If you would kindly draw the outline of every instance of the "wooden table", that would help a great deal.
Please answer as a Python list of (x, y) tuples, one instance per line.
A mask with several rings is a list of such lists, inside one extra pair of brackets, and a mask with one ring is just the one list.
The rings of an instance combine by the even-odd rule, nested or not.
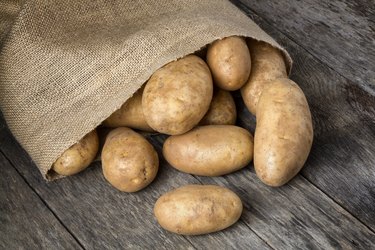
[[(207, 178), (184, 174), (173, 169), (162, 159), (159, 173), (156, 179), (148, 188), (133, 194), (121, 193), (110, 186), (103, 178), (100, 163), (95, 163), (87, 170), (75, 176), (49, 183), (45, 182), (31, 160), (11, 135), (3, 119), (0, 124), (0, 249), (24, 248), (29, 249), (116, 249), (270, 249), (375, 249), (375, 62), (375, 3), (371, 1), (338, 0), (328, 1), (307, 0), (301, 1), (242, 0), (233, 2), (289, 51), (294, 61), (291, 78), (299, 84), (306, 94), (313, 116), (315, 131), (314, 144), (309, 158), (301, 173), (288, 184), (280, 188), (267, 187), (258, 180), (251, 165), (233, 174), (215, 178)], [(240, 195), (244, 205), (243, 215), (237, 224), (223, 231), (203, 236), (185, 237), (169, 233), (161, 229), (155, 221), (152, 210), (155, 201), (162, 194), (173, 188), (192, 183), (216, 184), (228, 187)], [(236, 93), (239, 113), (238, 123), (254, 132), (254, 121)], [(149, 136), (150, 140), (160, 152), (164, 136)]]

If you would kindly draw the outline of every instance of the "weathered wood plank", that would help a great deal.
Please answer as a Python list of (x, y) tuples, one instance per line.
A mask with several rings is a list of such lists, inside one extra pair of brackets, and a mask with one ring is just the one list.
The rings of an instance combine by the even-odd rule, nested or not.
[[(314, 124), (314, 142), (310, 157), (302, 171), (303, 175), (316, 186), (368, 226), (375, 231), (375, 197), (374, 193), (375, 187), (375, 166), (374, 162), (375, 156), (375, 134), (374, 130), (375, 124), (375, 97), (364, 88), (339, 75), (336, 71), (323, 64), (311, 55), (303, 48), (279, 32), (265, 21), (257, 16), (245, 6), (239, 6), (250, 16), (267, 32), (282, 44), (290, 53), (295, 62), (292, 73), (291, 78), (299, 84), (305, 93), (311, 108)], [(249, 127), (254, 132), (254, 120), (239, 101), (239, 109), (240, 125)]]
[[(81, 174), (51, 183), (45, 184), (35, 168), (30, 168), (30, 161), (18, 145), (8, 143), (11, 139), (8, 135), (6, 148), (0, 149), (18, 156), (15, 160), (21, 171), (30, 182), (64, 223), (75, 235), (85, 247), (93, 248), (110, 247), (148, 247), (159, 242), (163, 242), (163, 246), (173, 245), (179, 247), (188, 247), (180, 244), (186, 239), (198, 248), (206, 249), (213, 246), (230, 248), (235, 249), (255, 246), (265, 248), (265, 244), (251, 238), (255, 235), (251, 230), (267, 241), (270, 246), (280, 249), (307, 247), (324, 248), (332, 248), (340, 246), (348, 248), (360, 247), (370, 248), (375, 240), (375, 235), (357, 220), (338, 206), (304, 179), (299, 177), (290, 184), (280, 189), (276, 189), (265, 186), (259, 181), (250, 167), (232, 175), (216, 178), (194, 178), (190, 175), (181, 173), (170, 167), (163, 160), (161, 170), (155, 182), (145, 190), (135, 194), (126, 194), (118, 192), (108, 185), (102, 176), (99, 162)], [(159, 195), (173, 188), (190, 183), (199, 183), (199, 181), (205, 183), (216, 184), (229, 187), (239, 194), (245, 205), (244, 212), (240, 222), (224, 231), (204, 236), (180, 238), (178, 242), (168, 242), (173, 235), (162, 230), (157, 226), (152, 214), (152, 206)], [(163, 140), (163, 136), (152, 136), (151, 141), (160, 150)], [(155, 241), (154, 234), (164, 235), (165, 239)], [(92, 242), (94, 237), (99, 243)], [(69, 207), (73, 207), (74, 211), (69, 211)], [(120, 241), (126, 238), (126, 243)]]
[(354, 82), (372, 87), (375, 92), (375, 9), (375, 5), (373, 0), (339, 0), (329, 1), (307, 0), (302, 1), (298, 0), (283, 0), (279, 1), (273, 0), (241, 0), (235, 2), (241, 2), (284, 34), (339, 73)]
[[(193, 245), (199, 249), (271, 249), (267, 243), (258, 240), (258, 236), (254, 233), (252, 229), (241, 220), (229, 228), (222, 231), (211, 234), (200, 236), (192, 236), (186, 237)], [(162, 164), (164, 171), (169, 172), (174, 172), (175, 178), (177, 177), (185, 182), (179, 181), (179, 186), (195, 183), (202, 183), (191, 175), (182, 173), (169, 166), (169, 164), (162, 158)], [(158, 151), (161, 152), (163, 143), (167, 136), (163, 135), (153, 136), (149, 138)], [(162, 184), (166, 180), (162, 177), (160, 177)], [(160, 191), (160, 195), (164, 194)]]
[(82, 249), (77, 242), (61, 224), (34, 192), (25, 182), (0, 151), (0, 168), (1, 172), (0, 179), (0, 249)]
[[(247, 168), (230, 175), (215, 178), (205, 177), (194, 177), (204, 184), (211, 184), (225, 186), (236, 192), (241, 198), (245, 207), (241, 220), (247, 224), (256, 234), (266, 241), (272, 248), (281, 249), (308, 249), (312, 248), (329, 249), (335, 249), (339, 248), (348, 249), (370, 249), (375, 247), (375, 234), (349, 213), (342, 208), (303, 177), (299, 176), (289, 184), (281, 188), (275, 188), (267, 187), (257, 178), (251, 163)], [(163, 141), (162, 136), (155, 137), (158, 143), (153, 143), (161, 148)], [(255, 123), (246, 123), (252, 125)]]
[[(260, 249), (268, 249), (267, 244), (263, 241), (245, 224), (241, 222), (221, 232), (198, 237), (184, 237), (167, 232), (159, 227), (153, 215), (153, 206), (157, 198), (169, 190), (186, 184), (199, 183), (193, 176), (183, 174), (167, 167), (163, 160), (156, 180), (147, 188), (137, 193), (129, 194), (117, 191), (106, 182), (102, 174), (99, 162), (95, 163), (87, 170), (77, 175), (50, 183), (45, 183), (36, 167), (6, 129), (0, 136), (0, 150), (9, 156), (19, 171), (65, 225), (86, 248), (94, 249), (113, 248), (131, 248), (141, 249), (158, 248), (165, 249), (169, 248), (178, 249), (211, 248), (224, 249), (234, 248), (247, 249), (251, 248)], [(160, 152), (160, 138), (150, 138), (154, 143), (159, 145)]]
[[(101, 175), (100, 164), (96, 164), (84, 173), (52, 183), (45, 184), (33, 164), (9, 134), (0, 135), (1, 150), (10, 158), (18, 170), (45, 201), (64, 224), (87, 248), (143, 248), (152, 246), (158, 248), (253, 248), (257, 249), (267, 247), (256, 235), (266, 240), (270, 247), (283, 248), (337, 248), (372, 249), (375, 241), (373, 232), (375, 223), (374, 208), (375, 201), (374, 192), (374, 144), (375, 138), (374, 127), (374, 97), (365, 89), (360, 87), (338, 73), (327, 67), (322, 59), (309, 50), (308, 45), (298, 45), (279, 32), (271, 25), (247, 9), (244, 5), (239, 5), (250, 15), (269, 33), (273, 36), (290, 51), (295, 61), (292, 77), (304, 90), (310, 103), (314, 118), (315, 140), (311, 155), (302, 173), (309, 181), (300, 176), (284, 187), (277, 189), (267, 187), (260, 183), (252, 170), (246, 170), (221, 178), (198, 178), (205, 183), (215, 183), (229, 187), (239, 194), (244, 202), (245, 208), (241, 221), (232, 227), (219, 233), (196, 237), (183, 237), (168, 233), (158, 227), (152, 215), (152, 206), (158, 196), (172, 188), (189, 183), (197, 183), (197, 179), (168, 168), (164, 162), (156, 181), (147, 189), (135, 194), (124, 194), (116, 191), (107, 184)], [(239, 123), (253, 130), (254, 120), (239, 102), (240, 117)], [(369, 227), (367, 228), (330, 199), (330, 197)], [(159, 151), (162, 137), (154, 137), (153, 142), (159, 145)], [(293, 34), (285, 33), (294, 39)], [(306, 49), (314, 55), (307, 54)]]
[(327, 133), (320, 137), (316, 138), (312, 152), (304, 170), (302, 172), (304, 176), (329, 195), (333, 197), (339, 204), (343, 204), (345, 208), (374, 230), (375, 226), (375, 159), (374, 155), (375, 149), (375, 121), (364, 121), (350, 124), (331, 133)]
[(375, 234), (350, 214), (335, 203), (328, 197), (301, 176), (297, 176), (288, 184), (280, 188), (274, 188), (266, 186), (257, 178), (252, 166), (232, 174), (222, 177), (211, 178), (205, 177), (197, 177), (203, 184), (216, 184), (228, 187), (241, 196), (245, 208), (241, 219), (272, 247), (276, 249), (371, 249), (375, 248)]

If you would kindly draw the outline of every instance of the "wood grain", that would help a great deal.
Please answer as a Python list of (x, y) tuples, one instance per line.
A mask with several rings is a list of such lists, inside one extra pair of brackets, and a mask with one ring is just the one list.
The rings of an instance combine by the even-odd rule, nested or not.
[(0, 249), (82, 249), (77, 242), (61, 224), (51, 212), (33, 191), (25, 182), (0, 151), (0, 168), (1, 172), (0, 179)]
[(328, 197), (301, 176), (296, 177), (288, 184), (280, 188), (274, 188), (266, 186), (257, 178), (252, 166), (246, 168), (233, 174), (222, 177), (211, 178), (205, 177), (197, 177), (202, 183), (207, 184), (219, 185), (228, 187), (240, 196), (244, 204), (245, 208), (241, 219), (258, 235), (267, 241), (270, 246), (275, 249), (370, 249), (375, 248), (375, 234), (350, 214), (336, 204)]
[[(107, 184), (102, 176), (99, 162), (83, 173), (51, 183), (45, 184), (36, 168), (30, 168), (31, 163), (22, 150), (16, 143), (9, 144), (12, 139), (9, 134), (2, 139), (8, 141), (7, 147), (0, 150), (20, 156), (12, 160), (19, 170), (47, 203), (64, 224), (69, 228), (86, 248), (119, 247), (146, 248), (154, 245), (158, 247), (173, 246), (179, 248), (187, 248), (192, 247), (206, 249), (214, 246), (227, 249), (268, 248), (286, 249), (306, 247), (325, 248), (334, 248), (339, 247), (352, 248), (356, 247), (369, 248), (373, 247), (375, 236), (372, 232), (303, 178), (299, 177), (286, 186), (279, 189), (271, 188), (264, 185), (259, 181), (251, 167), (225, 177), (211, 178), (195, 177), (176, 171), (165, 162), (161, 162), (162, 168), (155, 182), (143, 191), (133, 194), (125, 194), (117, 191)], [(228, 187), (239, 194), (245, 206), (241, 221), (233, 226), (221, 232), (204, 236), (186, 237), (177, 236), (160, 229), (157, 225), (152, 215), (152, 207), (157, 197), (173, 188), (190, 183), (198, 183), (215, 184)], [(150, 140), (160, 151), (164, 136), (151, 136)], [(259, 239), (257, 235), (267, 241), (267, 245)]]
[[(297, 44), (292, 41), (246, 7), (242, 5), (241, 8), (250, 16), (267, 32), (272, 36), (290, 52), (294, 62), (291, 78), (300, 85), (308, 100), (313, 117), (314, 127), (314, 142), (310, 157), (302, 170), (302, 174), (317, 187), (373, 230), (375, 230), (375, 197), (374, 193), (375, 187), (375, 166), (374, 162), (375, 156), (375, 125), (375, 97), (363, 87), (341, 76), (331, 68), (327, 67)], [(239, 105), (239, 123), (254, 132), (254, 119), (247, 111), (239, 99), (235, 99)]]
[[(232, 226), (222, 231), (211, 234), (199, 236), (191, 236), (185, 237), (198, 249), (270, 249), (269, 245), (263, 241), (258, 240), (260, 239), (248, 225), (241, 220)], [(195, 183), (199, 184), (201, 180), (195, 179), (192, 175), (179, 172), (173, 168), (163, 159), (162, 164), (164, 169), (169, 172), (173, 172), (175, 176), (179, 179), (180, 186)], [(149, 137), (150, 141), (156, 148), (161, 153), (163, 143), (168, 136), (162, 135), (155, 136)], [(183, 184), (180, 180), (184, 180)], [(162, 195), (163, 193), (159, 194)]]
[[(16, 142), (7, 129), (0, 134), (0, 150), (9, 155), (18, 157), (11, 157), (12, 162), (29, 183), (44, 200), (57, 216), (82, 244), (86, 248), (95, 249), (120, 248), (143, 249), (155, 248), (160, 249), (189, 249), (214, 247), (218, 249), (225, 249), (237, 247), (244, 249), (248, 249), (252, 247), (259, 249), (268, 249), (267, 244), (263, 241), (244, 223), (238, 223), (224, 231), (204, 236), (188, 238), (170, 233), (159, 227), (153, 215), (153, 205), (158, 197), (170, 190), (186, 184), (199, 183), (193, 176), (183, 174), (169, 167), (162, 161), (157, 178), (150, 186), (140, 192), (129, 194), (118, 191), (108, 184), (103, 177), (99, 161), (95, 163), (88, 169), (80, 174), (49, 183), (45, 183), (37, 169), (25, 152)], [(158, 146), (159, 153), (162, 136), (155, 138), (151, 135), (150, 141)]]
[[(100, 163), (96, 163), (83, 173), (51, 183), (45, 183), (34, 164), (4, 126), (5, 122), (0, 119), (0, 150), (6, 155), (17, 170), (71, 233), (77, 238), (84, 248), (97, 249), (107, 248), (216, 249), (302, 249), (374, 249), (375, 213), (375, 98), (371, 88), (372, 71), (371, 67), (374, 63), (371, 35), (363, 25), (372, 27), (370, 21), (373, 11), (371, 2), (361, 1), (370, 8), (362, 8), (353, 1), (335, 1), (328, 3), (310, 0), (302, 2), (281, 1), (281, 7), (274, 1), (235, 1), (238, 6), (290, 52), (295, 62), (291, 77), (304, 91), (310, 104), (314, 122), (315, 136), (311, 154), (301, 174), (281, 188), (271, 188), (264, 185), (258, 180), (251, 165), (244, 169), (231, 175), (215, 178), (196, 177), (178, 172), (162, 160), (159, 174), (154, 182), (143, 191), (133, 194), (121, 193), (110, 186), (104, 179), (101, 173)], [(193, 183), (205, 183), (226, 186), (239, 194), (245, 206), (244, 212), (239, 222), (224, 231), (203, 236), (185, 237), (166, 232), (157, 225), (152, 213), (153, 204), (160, 195), (179, 186)], [(238, 124), (254, 132), (256, 119), (246, 110), (238, 92), (234, 93), (239, 113)], [(149, 140), (160, 150), (165, 136), (149, 135)], [(318, 17), (324, 21), (320, 24), (314, 15), (325, 7), (327, 15)], [(14, 229), (25, 230), (25, 235), (33, 231), (25, 225), (15, 224)], [(19, 173), (10, 170), (10, 180)], [(9, 199), (18, 199), (17, 194), (12, 194)], [(24, 196), (19, 205), (28, 202)], [(355, 55), (352, 64), (348, 55)], [(30, 189), (30, 197), (36, 194)], [(352, 46), (358, 42), (363, 46)], [(8, 210), (5, 217), (12, 215)], [(35, 209), (28, 209), (31, 215)], [(336, 9), (339, 14), (331, 14)], [(256, 15), (254, 11), (261, 15), (263, 19)]]
[(354, 82), (362, 85), (371, 87), (373, 93), (375, 90), (375, 17), (375, 5), (373, 0), (339, 0), (329, 1), (307, 0), (283, 0), (279, 1), (273, 0), (257, 0), (253, 1), (247, 0), (234, 1), (241, 2), (272, 25), (276, 29), (280, 31), (330, 67), (346, 78)]

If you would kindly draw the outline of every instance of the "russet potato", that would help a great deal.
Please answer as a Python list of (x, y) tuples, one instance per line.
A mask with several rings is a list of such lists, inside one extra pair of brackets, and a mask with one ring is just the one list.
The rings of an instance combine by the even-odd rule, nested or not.
[(208, 111), (198, 125), (234, 125), (237, 117), (236, 106), (232, 96), (230, 92), (223, 90), (219, 89), (215, 89), (213, 97)]
[(272, 80), (279, 78), (287, 78), (287, 73), (286, 68), (283, 56), (280, 50), (264, 42), (253, 40), (249, 40), (248, 43), (251, 55), (252, 65), (250, 76), (248, 80), (245, 85), (241, 89), (241, 94), (245, 104), (249, 110), (252, 114), (256, 115), (256, 109), (259, 97), (264, 87)]
[(213, 93), (213, 87), (211, 74), (209, 68), (203, 60), (194, 55), (189, 55), (164, 66), (155, 72), (148, 81), (143, 92), (142, 103), (143, 110), (147, 123), (155, 130), (161, 133), (173, 135), (185, 133), (197, 125), (206, 113), (209, 108)]
[(108, 182), (120, 191), (129, 192), (136, 192), (148, 186), (154, 179), (158, 171), (159, 162), (157, 153), (151, 144), (141, 135), (126, 127), (120, 127), (112, 131), (107, 135), (101, 156), (103, 172), (104, 176)]
[(249, 77), (251, 69), (251, 59), (248, 47), (244, 38), (236, 36), (231, 36), (214, 42), (210, 44), (207, 50), (206, 60), (212, 73), (215, 84), (222, 89), (232, 91), (239, 89), (245, 84)]
[(103, 126), (108, 127), (114, 128), (119, 127), (127, 127), (144, 131), (153, 132), (153, 130), (147, 123), (143, 113), (142, 104), (142, 96), (144, 88), (143, 87), (137, 91), (134, 95), (125, 102), (122, 106), (103, 122)]
[(99, 141), (97, 131), (93, 129), (93, 131), (84, 136), (80, 141), (73, 145), (64, 152), (55, 162), (52, 167), (53, 171), (59, 174), (64, 176), (68, 176), (76, 174), (82, 171), (87, 168), (94, 159), (98, 151), (99, 147)]
[(253, 136), (246, 130), (240, 127), (229, 125), (210, 125), (198, 127), (182, 135), (170, 136), (165, 142), (163, 146), (163, 154), (165, 159), (175, 168), (183, 172), (199, 175), (208, 176), (218, 176), (230, 173), (245, 167), (253, 159)]
[(171, 232), (184, 235), (196, 235), (205, 234), (218, 231), (228, 227), (235, 223), (240, 218), (243, 208), (240, 198), (235, 193), (228, 189), (223, 187), (211, 185), (187, 185), (171, 191), (161, 196), (157, 201), (154, 207), (154, 214), (159, 224), (165, 229)]
[(269, 83), (264, 89), (259, 99), (257, 110), (257, 123), (255, 132), (254, 147), (254, 164), (255, 170), (259, 178), (266, 184), (272, 186), (280, 186), (286, 183), (298, 173), (303, 166), (309, 154), (312, 145), (313, 137), (313, 128), (311, 115), (307, 101), (303, 92), (293, 81), (286, 78), (280, 78)]

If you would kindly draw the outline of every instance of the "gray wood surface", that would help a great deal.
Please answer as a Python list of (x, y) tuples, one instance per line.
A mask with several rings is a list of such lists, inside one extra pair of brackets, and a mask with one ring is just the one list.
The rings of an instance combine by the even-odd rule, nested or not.
[(74, 238), (63, 226), (27, 184), (0, 151), (0, 169), (1, 173), (0, 178), (0, 249), (37, 249), (41, 248), (48, 249), (82, 249)]
[[(298, 177), (289, 184), (279, 189), (267, 187), (259, 181), (251, 166), (234, 174), (216, 178), (196, 177), (176, 171), (163, 160), (161, 162), (161, 169), (155, 182), (144, 190), (135, 194), (126, 194), (113, 189), (104, 179), (101, 173), (100, 163), (95, 163), (91, 168), (80, 174), (51, 183), (44, 183), (35, 167), (31, 168), (32, 163), (23, 150), (11, 137), (9, 133), (3, 132), (0, 142), (8, 141), (7, 147), (0, 149), (6, 153), (21, 156), (13, 159), (12, 163), (64, 224), (75, 236), (85, 248), (149, 248), (153, 246), (157, 248), (195, 248), (208, 249), (212, 247), (232, 249), (261, 249), (268, 248), (285, 249), (310, 248), (333, 249), (339, 247), (349, 249), (361, 248), (370, 249), (375, 246), (375, 234), (302, 177)], [(172, 189), (190, 183), (202, 183), (226, 186), (239, 194), (244, 203), (245, 208), (240, 222), (224, 231), (204, 236), (184, 237), (171, 234), (159, 228), (152, 214), (152, 207), (158, 196)], [(160, 152), (161, 146), (165, 136), (150, 136), (150, 140)]]
[[(294, 66), (290, 77), (299, 84), (307, 97), (313, 117), (314, 127), (314, 142), (310, 156), (302, 172), (305, 177), (329, 196), (372, 229), (375, 230), (375, 134), (375, 96), (368, 92), (361, 86), (347, 79), (308, 53), (300, 46), (284, 35), (263, 19), (258, 17), (247, 6), (239, 5), (242, 9), (256, 21), (264, 30), (270, 34), (288, 50), (294, 60)], [(244, 107), (238, 116), (245, 121), (241, 125), (251, 124), (250, 116)]]
[(223, 177), (212, 178), (202, 177), (196, 177), (204, 184), (210, 184), (226, 186), (231, 189), (240, 196), (246, 209), (243, 211), (242, 219), (252, 230), (269, 244), (274, 249), (375, 249), (375, 234), (350, 214), (336, 204), (328, 197), (301, 176), (294, 178), (289, 184), (277, 189), (263, 185), (257, 177), (252, 168), (239, 171), (239, 172)]
[[(231, 247), (245, 249), (251, 248), (266, 249), (267, 245), (246, 225), (240, 222), (225, 231), (201, 237), (185, 237), (166, 232), (158, 226), (153, 215), (153, 206), (157, 198), (166, 192), (179, 186), (194, 183), (200, 183), (193, 176), (181, 173), (167, 166), (163, 160), (156, 180), (148, 188), (133, 194), (123, 193), (115, 189), (106, 182), (102, 174), (99, 162), (95, 163), (87, 170), (77, 175), (48, 183), (44, 182), (35, 166), (23, 150), (14, 140), (5, 128), (0, 135), (0, 150), (9, 155), (18, 155), (10, 160), (13, 164), (46, 203), (53, 212), (75, 236), (85, 248), (94, 249), (112, 249), (116, 248), (149, 249), (153, 247), (160, 249), (168, 248), (183, 249), (206, 247), (216, 247), (220, 249)], [(160, 145), (154, 138), (153, 142), (159, 145), (160, 152)], [(7, 142), (6, 147), (2, 146)]]
[[(95, 163), (87, 170), (77, 175), (50, 183), (45, 183), (34, 164), (10, 134), (0, 118), (0, 150), (9, 160), (7, 173), (0, 178), (6, 192), (0, 191), (0, 204), (5, 212), (0, 218), (20, 217), (12, 232), (18, 229), (22, 234), (12, 233), (12, 239), (8, 240), (7, 228), (0, 224), (0, 247), (27, 244), (26, 236), (35, 230), (19, 222), (37, 209), (49, 216), (43, 222), (43, 228), (53, 228), (60, 222), (61, 231), (69, 235), (68, 230), (85, 249), (101, 249), (127, 248), (136, 249), (331, 249), (375, 249), (375, 97), (372, 90), (368, 88), (373, 72), (364, 70), (375, 63), (371, 48), (371, 35), (366, 28), (372, 14), (371, 1), (363, 2), (368, 8), (361, 8), (352, 1), (326, 3), (310, 0), (294, 2), (281, 1), (283, 7), (272, 1), (243, 1), (235, 3), (288, 50), (295, 61), (291, 78), (297, 82), (305, 92), (313, 114), (315, 134), (312, 152), (301, 174), (281, 188), (267, 187), (258, 180), (251, 164), (244, 169), (233, 174), (216, 178), (198, 177), (175, 171), (162, 159), (159, 173), (155, 181), (147, 188), (135, 194), (121, 193), (110, 186), (102, 176), (100, 163)], [(166, 232), (158, 226), (152, 212), (153, 204), (160, 195), (174, 188), (191, 183), (216, 184), (229, 187), (240, 196), (244, 204), (244, 212), (239, 222), (226, 230), (208, 235), (184, 237)], [(235, 97), (239, 113), (238, 124), (254, 132), (255, 120), (245, 108), (237, 91)], [(22, 207), (32, 198), (35, 209), (11, 211), (12, 207), (3, 201), (5, 196)], [(314, 13), (325, 8), (326, 13), (337, 9), (338, 15), (322, 14), (327, 26), (316, 27)], [(150, 135), (149, 140), (160, 150), (165, 136)], [(347, 34), (354, 34), (353, 42), (361, 42), (362, 48), (358, 48), (345, 41)], [(350, 49), (355, 58), (353, 65), (345, 65), (349, 57), (341, 50)], [(15, 189), (10, 184), (13, 178), (21, 180)], [(320, 34), (308, 34), (309, 24), (311, 30), (318, 29)], [(335, 34), (334, 22), (341, 27)], [(36, 241), (35, 246), (44, 247), (43, 243)], [(24, 190), (22, 197), (18, 194), (19, 190)], [(0, 163), (3, 168), (2, 157), (0, 152)], [(299, 12), (293, 14), (293, 7)], [(333, 48), (331, 41), (337, 42)]]
[(280, 31), (290, 38), (330, 67), (346, 78), (360, 84), (370, 86), (375, 91), (375, 2), (372, 0), (336, 0), (330, 1), (308, 0), (254, 0), (241, 0), (235, 2), (241, 2), (272, 25), (276, 29)]

